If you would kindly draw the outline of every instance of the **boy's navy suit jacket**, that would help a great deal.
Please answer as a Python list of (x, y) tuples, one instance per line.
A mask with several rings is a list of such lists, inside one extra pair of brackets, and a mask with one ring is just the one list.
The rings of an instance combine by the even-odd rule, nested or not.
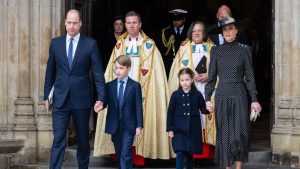
[(119, 113), (123, 112), (122, 113), (122, 127), (131, 133), (135, 133), (136, 128), (143, 128), (143, 113), (142, 96), (141, 85), (137, 82), (129, 78), (128, 79), (124, 93), (123, 100), (121, 106), (119, 106), (118, 96), (118, 80), (116, 79), (106, 84), (105, 93), (105, 108), (107, 105), (107, 111), (106, 122), (105, 133), (109, 134), (113, 134), (117, 131), (119, 123)]

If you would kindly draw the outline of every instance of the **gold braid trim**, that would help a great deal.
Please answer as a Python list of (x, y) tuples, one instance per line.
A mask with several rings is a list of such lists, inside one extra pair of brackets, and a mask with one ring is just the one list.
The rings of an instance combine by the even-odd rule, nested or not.
[(172, 35), (170, 36), (168, 42), (166, 39), (165, 34), (165, 30), (170, 28), (170, 26), (167, 27), (163, 29), (162, 28), (162, 33), (161, 37), (162, 35), (162, 40), (163, 44), (167, 49), (166, 53), (164, 54), (167, 55), (168, 55), (170, 51), (171, 47), (172, 49), (175, 54), (175, 49), (174, 42), (175, 44), (175, 39), (174, 35)]

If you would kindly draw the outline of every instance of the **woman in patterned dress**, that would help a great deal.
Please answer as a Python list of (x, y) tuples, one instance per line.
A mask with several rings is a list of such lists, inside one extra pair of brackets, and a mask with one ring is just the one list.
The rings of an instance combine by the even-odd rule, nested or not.
[[(226, 17), (219, 22), (223, 36), (226, 42), (224, 45), (211, 47), (211, 57), (208, 74), (208, 81), (205, 87), (205, 97), (207, 109), (212, 112), (215, 108), (217, 137), (216, 150), (216, 160), (222, 168), (230, 169), (230, 166), (234, 164), (236, 169), (241, 169), (242, 163), (248, 161), (248, 154), (250, 126), (250, 122), (249, 118), (250, 110), (248, 102), (248, 93), (251, 99), (251, 108), (259, 114), (261, 107), (257, 101), (254, 74), (253, 69), (251, 49), (249, 46), (238, 43), (235, 39), (238, 31), (234, 18)], [(218, 85), (215, 95), (215, 106), (213, 106), (210, 100), (212, 94), (218, 77), (219, 78)]]

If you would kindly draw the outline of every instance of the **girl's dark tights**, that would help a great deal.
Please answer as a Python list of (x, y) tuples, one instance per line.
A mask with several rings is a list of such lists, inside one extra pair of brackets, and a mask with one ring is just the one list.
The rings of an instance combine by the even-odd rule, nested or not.
[(193, 155), (187, 152), (181, 151), (177, 151), (176, 154), (176, 169), (184, 169), (184, 164), (186, 158), (186, 169), (192, 169), (193, 167)]

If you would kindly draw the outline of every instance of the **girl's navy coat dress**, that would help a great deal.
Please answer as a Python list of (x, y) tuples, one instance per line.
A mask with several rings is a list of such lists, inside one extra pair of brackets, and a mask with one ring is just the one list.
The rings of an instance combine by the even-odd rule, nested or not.
[(174, 132), (174, 136), (172, 140), (172, 145), (175, 152), (179, 151), (183, 151), (195, 154), (202, 154), (202, 133), (201, 120), (200, 113), (207, 114), (205, 103), (204, 99), (201, 93), (194, 87), (186, 94), (181, 87), (177, 91), (173, 92), (170, 101), (167, 116), (167, 132), (172, 131)]

